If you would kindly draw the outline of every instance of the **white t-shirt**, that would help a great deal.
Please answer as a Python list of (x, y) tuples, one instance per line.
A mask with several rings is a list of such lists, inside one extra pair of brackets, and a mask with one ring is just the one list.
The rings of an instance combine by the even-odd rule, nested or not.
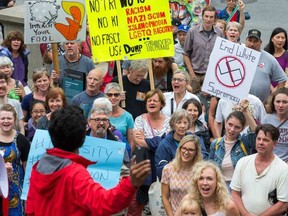
[(265, 211), (267, 209), (272, 206), (269, 202), (268, 197), (268, 193), (272, 192), (277, 187), (277, 200), (284, 202), (288, 202), (288, 165), (275, 155), (275, 157), (269, 166), (259, 175), (257, 174), (255, 164), (255, 160), (257, 153), (249, 156), (244, 157), (239, 160), (236, 166), (230, 186), (232, 190), (236, 191), (241, 192), (242, 198), (243, 203), (248, 212), (258, 215)]

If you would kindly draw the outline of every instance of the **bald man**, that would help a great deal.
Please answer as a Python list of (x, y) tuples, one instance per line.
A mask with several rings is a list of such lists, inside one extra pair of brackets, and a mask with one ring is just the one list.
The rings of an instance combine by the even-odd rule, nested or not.
[(100, 91), (100, 87), (102, 83), (103, 79), (103, 73), (101, 69), (99, 68), (95, 68), (97, 69), (92, 69), (88, 74), (86, 78), (86, 90), (76, 95), (72, 98), (71, 104), (76, 105), (83, 109), (86, 119), (92, 107), (92, 106), (95, 99), (100, 97), (104, 97), (104, 94)]

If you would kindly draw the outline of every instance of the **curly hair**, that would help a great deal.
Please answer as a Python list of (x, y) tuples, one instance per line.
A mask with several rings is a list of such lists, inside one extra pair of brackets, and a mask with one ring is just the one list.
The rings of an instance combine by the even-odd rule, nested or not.
[(193, 199), (198, 201), (201, 206), (203, 206), (203, 198), (199, 190), (198, 186), (198, 182), (201, 176), (201, 175), (205, 169), (210, 168), (215, 172), (217, 184), (216, 183), (215, 195), (215, 199), (214, 201), (215, 205), (219, 207), (219, 210), (225, 210), (226, 208), (227, 203), (229, 202), (231, 198), (229, 194), (224, 180), (220, 170), (218, 166), (213, 163), (209, 161), (201, 161), (197, 163), (196, 163), (192, 171), (192, 177), (193, 175), (192, 183), (189, 194), (193, 197)]
[(21, 45), (18, 51), (19, 53), (23, 53), (25, 51), (26, 47), (26, 45), (24, 43), (24, 39), (23, 34), (19, 31), (14, 30), (16, 31), (11, 31), (3, 41), (1, 45), (8, 48), (10, 52), (11, 51), (12, 51), (11, 43), (13, 39), (14, 40), (17, 39), (21, 41)]

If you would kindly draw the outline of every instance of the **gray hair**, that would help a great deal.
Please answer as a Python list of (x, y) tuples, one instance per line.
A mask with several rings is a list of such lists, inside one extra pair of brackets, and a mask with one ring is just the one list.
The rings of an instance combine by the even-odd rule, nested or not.
[(107, 109), (108, 114), (107, 115), (111, 114), (109, 113), (112, 112), (112, 103), (109, 101), (110, 100), (104, 97), (100, 97), (100, 98), (95, 99), (93, 103), (93, 108), (91, 109), (98, 108)]
[(238, 30), (241, 35), (242, 29), (242, 27), (240, 23), (233, 21), (232, 22), (228, 22), (226, 26), (226, 31), (229, 30), (230, 27), (235, 26)]
[(146, 73), (147, 71), (148, 73), (148, 64), (147, 60), (133, 60), (135, 61), (131, 61), (131, 65), (130, 65), (129, 69), (132, 70), (132, 71), (141, 69), (142, 71)]
[(110, 112), (108, 108), (102, 107), (93, 107), (90, 112), (89, 117), (90, 119), (93, 113), (94, 115), (94, 113), (97, 114), (104, 114), (108, 116), (109, 116)]
[(177, 109), (173, 114), (170, 119), (169, 124), (173, 131), (174, 126), (178, 120), (179, 121), (182, 120), (184, 118), (186, 118), (188, 122), (188, 129), (190, 128), (192, 123), (189, 114), (186, 110), (182, 109)]
[(12, 69), (13, 67), (13, 63), (9, 57), (5, 56), (0, 56), (0, 67), (3, 66), (9, 65)]
[(173, 73), (173, 77), (175, 74), (183, 74), (185, 77), (188, 84), (192, 83), (191, 82), (191, 79), (189, 74), (187, 74), (189, 73), (184, 70), (177, 70)]
[(110, 82), (112, 83), (107, 84), (104, 90), (104, 93), (107, 94), (110, 90), (114, 89), (118, 92), (121, 93), (121, 89), (119, 84), (114, 82)]

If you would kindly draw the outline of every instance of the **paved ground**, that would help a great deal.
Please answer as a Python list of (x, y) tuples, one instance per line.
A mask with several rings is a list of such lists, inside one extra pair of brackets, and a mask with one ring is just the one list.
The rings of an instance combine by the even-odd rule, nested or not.
[[(288, 31), (287, 13), (288, 9), (288, 0), (273, 0), (275, 1), (267, 0), (243, 0), (243, 2), (253, 2), (251, 3), (246, 3), (245, 10), (249, 12), (252, 18), (246, 22), (241, 38), (241, 42), (245, 42), (246, 35), (249, 29), (255, 28), (259, 29), (262, 33), (262, 38), (263, 44), (262, 42), (263, 48), (269, 41), (270, 35), (274, 28), (281, 27)], [(219, 0), (212, 0), (212, 4), (218, 9), (224, 8), (226, 4), (223, 3)]]

